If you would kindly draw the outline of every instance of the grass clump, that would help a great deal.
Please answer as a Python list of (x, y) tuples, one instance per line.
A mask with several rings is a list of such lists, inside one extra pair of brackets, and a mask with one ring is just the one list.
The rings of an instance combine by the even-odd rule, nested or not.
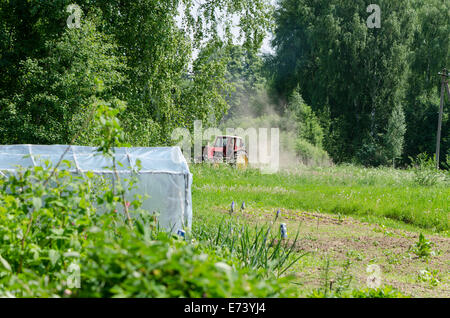
[(308, 298), (404, 298), (408, 297), (396, 289), (389, 285), (386, 285), (374, 288), (366, 287), (368, 288), (352, 288), (353, 275), (350, 272), (351, 262), (348, 258), (341, 266), (341, 270), (336, 274), (334, 278), (331, 278), (330, 259), (326, 258), (322, 272), (322, 280), (321, 287), (317, 288), (307, 295)]
[(410, 250), (420, 258), (425, 259), (427, 259), (435, 255), (436, 252), (433, 250), (434, 244), (434, 243), (429, 240), (421, 233), (420, 233), (418, 242), (415, 245), (411, 246)]
[(197, 222), (193, 231), (196, 239), (207, 244), (211, 248), (217, 249), (225, 253), (238, 260), (242, 267), (248, 268), (254, 270), (262, 270), (263, 273), (272, 273), (280, 277), (294, 264), (308, 253), (304, 253), (296, 254), (296, 247), (298, 240), (298, 232), (292, 241), (282, 239), (278, 231), (273, 228), (277, 226), (278, 213), (276, 214), (273, 221), (269, 224), (252, 226), (231, 217), (227, 221), (224, 216), (220, 222), (215, 221), (211, 218), (206, 222)]

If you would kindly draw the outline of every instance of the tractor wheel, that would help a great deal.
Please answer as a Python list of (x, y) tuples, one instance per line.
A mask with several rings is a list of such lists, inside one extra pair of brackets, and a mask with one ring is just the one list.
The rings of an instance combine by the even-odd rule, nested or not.
[(212, 164), (213, 163), (213, 159), (209, 158), (208, 155), (208, 150), (205, 146), (205, 149), (203, 151), (203, 162), (206, 163)]
[(214, 168), (218, 168), (223, 162), (223, 155), (220, 153), (216, 153), (213, 158), (212, 161)]
[(240, 152), (236, 154), (236, 167), (239, 169), (246, 169), (248, 165), (248, 158), (246, 153), (244, 152)]

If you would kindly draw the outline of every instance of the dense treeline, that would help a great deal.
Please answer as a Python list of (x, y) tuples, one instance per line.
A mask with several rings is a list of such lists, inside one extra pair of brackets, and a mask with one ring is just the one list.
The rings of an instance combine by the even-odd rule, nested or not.
[[(40, 2), (0, 0), (0, 143), (69, 143), (91, 113), (92, 106), (102, 102), (121, 109), (120, 116), (129, 144), (146, 146), (170, 144), (171, 131), (178, 127), (192, 128), (195, 119), (203, 120), (204, 126), (217, 124), (231, 118), (267, 115), (268, 109), (275, 109), (278, 115), (297, 121), (296, 125), (283, 121), (286, 129), (293, 127), (303, 149), (317, 147), (325, 149), (335, 162), (356, 162), (368, 165), (386, 165), (401, 160), (405, 163), (420, 153), (434, 154), (439, 101), (440, 78), (436, 74), (450, 62), (450, 3), (438, 0), (381, 0), (377, 2), (381, 9), (381, 28), (367, 28), (369, 0), (279, 0), (274, 12), (268, 0), (212, 0), (208, 1), (180, 0), (163, 1), (153, 0), (128, 1), (76, 0), (82, 11), (80, 28), (68, 28), (67, 19), (70, 14), (65, 8), (74, 1), (54, 0)], [(444, 161), (450, 150), (449, 109), (445, 106), (442, 133), (441, 157)], [(268, 29), (273, 31), (274, 55), (263, 57), (257, 54)], [(239, 15), (243, 45), (232, 45), (232, 15)], [(76, 142), (80, 144), (90, 144), (97, 133), (94, 129), (84, 129)]]
[[(371, 165), (387, 164), (398, 157), (405, 159), (423, 152), (434, 154), (439, 103), (440, 79), (437, 73), (450, 62), (450, 2), (437, 0), (400, 0), (396, 1), (384, 0), (376, 1), (381, 9), (381, 28), (367, 28), (366, 21), (370, 14), (366, 9), (374, 1), (360, 0), (281, 0), (275, 14), (275, 27), (273, 44), (277, 52), (270, 62), (272, 85), (277, 97), (287, 99), (298, 86), (304, 99), (321, 118), (325, 132), (324, 146), (336, 162), (356, 160), (361, 163)], [(442, 148), (442, 160), (450, 152), (449, 111), (447, 106), (444, 117)]]

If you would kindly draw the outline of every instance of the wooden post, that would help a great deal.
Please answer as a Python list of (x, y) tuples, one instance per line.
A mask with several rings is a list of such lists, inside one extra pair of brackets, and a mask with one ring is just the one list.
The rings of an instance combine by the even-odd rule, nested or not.
[[(445, 90), (446, 86), (448, 91), (447, 75), (448, 77), (448, 75), (447, 71), (444, 67), (442, 73), (437, 73), (442, 76), (440, 77), (442, 78), (441, 85), (441, 93), (440, 106), (438, 124), (437, 136), (436, 147), (436, 169), (439, 169), (440, 151), (440, 147), (441, 131), (442, 125), (443, 109), (445, 97)], [(449, 97), (450, 99), (450, 94)]]

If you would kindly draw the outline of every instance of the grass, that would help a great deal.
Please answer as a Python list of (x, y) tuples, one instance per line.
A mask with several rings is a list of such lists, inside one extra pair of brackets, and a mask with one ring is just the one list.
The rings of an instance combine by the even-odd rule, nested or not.
[(450, 186), (445, 182), (432, 186), (421, 186), (414, 183), (412, 172), (389, 169), (367, 169), (347, 167), (316, 169), (306, 169), (293, 172), (283, 172), (276, 174), (262, 174), (256, 170), (239, 171), (228, 167), (213, 168), (193, 165), (190, 169), (194, 175), (193, 193), (194, 211), (204, 211), (213, 206), (227, 206), (233, 201), (238, 202), (237, 207), (243, 201), (254, 208), (291, 209), (322, 212), (343, 215), (349, 215), (365, 221), (409, 229), (420, 228), (432, 233), (449, 234)]
[[(272, 223), (276, 210), (281, 209), (281, 216), (274, 227), (277, 231), (280, 223), (287, 223), (289, 235), (289, 259), (283, 262), (292, 266), (284, 273), (294, 275), (300, 296), (313, 296), (324, 284), (323, 280), (325, 264), (329, 265), (329, 283), (339, 281), (340, 274), (349, 261), (348, 274), (353, 278), (348, 290), (365, 290), (367, 277), (366, 268), (368, 264), (378, 264), (383, 270), (383, 287), (393, 286), (407, 295), (426, 297), (447, 297), (450, 281), (449, 207), (448, 199), (450, 195), (448, 176), (432, 187), (416, 184), (413, 172), (390, 169), (367, 169), (348, 166), (311, 169), (307, 168), (275, 174), (262, 174), (256, 170), (239, 171), (226, 166), (215, 168), (207, 166), (191, 165), (191, 171), (194, 175), (193, 192), (194, 217), (193, 232), (203, 240), (209, 240), (213, 246), (226, 246), (227, 250), (234, 248), (225, 234), (228, 230), (217, 236), (219, 225), (234, 220), (240, 224), (250, 224), (256, 228), (249, 236), (254, 238), (263, 226)], [(439, 253), (426, 259), (417, 256), (413, 248), (420, 243), (420, 233), (424, 233)], [(439, 272), (439, 283), (433, 284), (424, 279), (418, 280), (418, 273), (424, 269), (433, 273)], [(235, 212), (229, 217), (230, 203), (235, 200)], [(244, 212), (239, 209), (243, 200), (247, 204)], [(249, 238), (246, 248), (252, 250)], [(336, 285), (330, 295), (336, 295)], [(255, 248), (253, 256), (259, 257)], [(205, 232), (210, 231), (209, 239)], [(239, 254), (241, 260), (246, 258)]]

